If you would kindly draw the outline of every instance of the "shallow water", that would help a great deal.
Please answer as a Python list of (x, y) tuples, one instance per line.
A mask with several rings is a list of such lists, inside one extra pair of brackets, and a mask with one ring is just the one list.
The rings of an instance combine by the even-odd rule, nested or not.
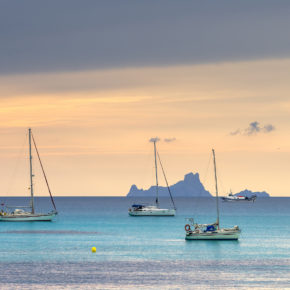
[[(41, 288), (48, 285), (60, 288), (125, 288), (193, 288), (230, 287), (285, 288), (290, 282), (290, 198), (260, 198), (254, 203), (220, 203), (222, 227), (238, 225), (242, 228), (242, 234), (239, 241), (186, 241), (184, 227), (187, 217), (192, 217), (199, 223), (215, 222), (215, 200), (206, 198), (176, 199), (178, 209), (176, 217), (130, 217), (127, 212), (129, 206), (137, 200), (127, 198), (113, 197), (58, 197), (56, 203), (60, 213), (55, 222), (0, 223), (0, 275), (2, 287)], [(24, 198), (1, 198), (7, 204), (23, 204)], [(45, 210), (50, 199), (38, 198), (36, 202), (39, 208)], [(98, 249), (94, 255), (90, 250), (93, 245)], [(167, 200), (161, 200), (161, 205), (166, 206)]]

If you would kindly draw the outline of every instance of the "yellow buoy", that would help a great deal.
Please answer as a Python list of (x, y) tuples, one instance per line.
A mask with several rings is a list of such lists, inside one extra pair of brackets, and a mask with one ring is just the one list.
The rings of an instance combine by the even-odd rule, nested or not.
[(92, 247), (91, 250), (94, 254), (96, 251), (96, 247)]

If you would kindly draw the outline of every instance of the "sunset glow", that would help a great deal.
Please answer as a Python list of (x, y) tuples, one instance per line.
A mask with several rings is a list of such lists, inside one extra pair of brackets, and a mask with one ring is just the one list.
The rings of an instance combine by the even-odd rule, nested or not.
[[(152, 148), (148, 141), (150, 137), (175, 138), (175, 142), (162, 142), (158, 144), (160, 153), (166, 163), (170, 182), (175, 183), (190, 171), (201, 173), (206, 164), (209, 152), (213, 146), (216, 150), (226, 192), (231, 188), (237, 191), (242, 190), (246, 186), (254, 190), (266, 190), (275, 195), (282, 196), (285, 192), (285, 181), (281, 182), (288, 173), (287, 165), (290, 158), (290, 140), (287, 133), (290, 105), (288, 94), (290, 87), (288, 80), (290, 64), (289, 58), (246, 62), (229, 62), (198, 65), (94, 70), (87, 71), (0, 76), (1, 98), (0, 130), (2, 135), (1, 154), (2, 174), (9, 176), (27, 128), (31, 126), (38, 141), (42, 156), (47, 164), (56, 195), (125, 195), (133, 183), (146, 187), (151, 186), (151, 179), (142, 182), (143, 176), (147, 176), (152, 166), (144, 161), (151, 153)], [(275, 130), (267, 133), (262, 132), (249, 136), (242, 133), (250, 123), (258, 120), (262, 126), (272, 124)], [(22, 193), (20, 184), (12, 194), (18, 195)], [(71, 180), (77, 180), (80, 185), (71, 186)], [(241, 133), (236, 135), (230, 134), (239, 129)], [(1, 193), (5, 195), (5, 184)]]

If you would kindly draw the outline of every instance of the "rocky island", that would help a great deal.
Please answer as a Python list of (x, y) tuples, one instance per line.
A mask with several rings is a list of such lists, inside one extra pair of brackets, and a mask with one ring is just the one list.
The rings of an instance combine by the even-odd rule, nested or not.
[[(175, 197), (212, 197), (211, 193), (205, 189), (199, 178), (199, 174), (190, 172), (184, 176), (184, 180), (182, 180), (170, 186), (170, 190), (174, 198)], [(152, 186), (146, 190), (140, 189), (139, 190), (135, 184), (131, 186), (131, 187), (127, 197), (156, 197), (156, 186)], [(269, 197), (269, 194), (264, 191), (262, 192), (253, 192), (247, 189), (235, 194), (236, 195), (251, 196), (255, 194), (259, 197)], [(168, 191), (167, 187), (159, 186), (158, 191), (160, 197), (168, 197)]]
[(242, 191), (233, 195), (237, 196), (241, 196), (250, 197), (253, 195), (256, 195), (258, 197), (270, 197), (270, 195), (266, 192), (265, 191), (259, 192), (254, 192), (250, 190), (245, 189), (245, 190)]

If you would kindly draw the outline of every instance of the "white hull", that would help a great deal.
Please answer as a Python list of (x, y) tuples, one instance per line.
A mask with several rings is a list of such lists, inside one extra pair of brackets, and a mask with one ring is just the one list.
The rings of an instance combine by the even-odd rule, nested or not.
[(238, 240), (239, 238), (240, 231), (238, 231), (232, 230), (234, 231), (222, 229), (212, 232), (201, 232), (203, 233), (197, 232), (187, 232), (186, 235), (185, 239), (188, 240)]
[(31, 214), (19, 215), (9, 214), (0, 216), (0, 221), (11, 222), (19, 222), (38, 221), (50, 221), (58, 214), (56, 213), (53, 213), (49, 214)]
[(176, 211), (173, 209), (161, 209), (157, 208), (159, 209), (151, 209), (133, 210), (129, 210), (129, 215), (132, 216), (175, 216)]
[(233, 198), (222, 197), (222, 200), (225, 202), (247, 202), (251, 201), (254, 202), (256, 198), (252, 198), (244, 199), (246, 198), (240, 199), (242, 198), (237, 198), (233, 199)]

